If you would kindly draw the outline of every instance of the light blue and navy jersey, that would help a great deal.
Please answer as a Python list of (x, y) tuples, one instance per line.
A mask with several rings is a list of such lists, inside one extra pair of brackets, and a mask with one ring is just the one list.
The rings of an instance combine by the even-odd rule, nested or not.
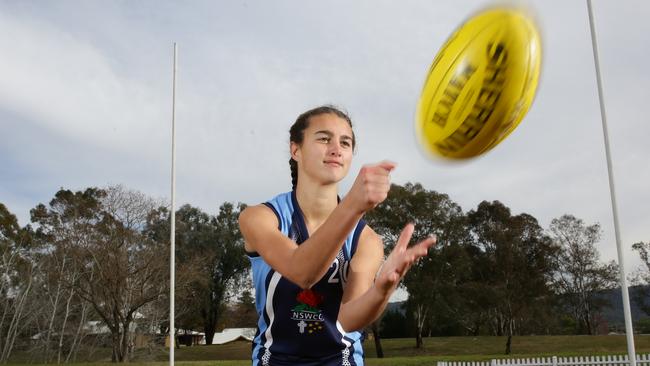
[[(356, 250), (359, 237), (366, 223), (362, 219), (346, 239), (344, 244), (325, 275), (310, 290), (303, 290), (269, 266), (258, 253), (247, 253), (251, 262), (256, 296), (256, 307), (259, 318), (257, 332), (253, 342), (252, 360), (254, 366), (300, 365), (363, 366), (362, 334), (357, 331), (346, 333), (337, 321), (343, 293), (346, 284), (350, 261)], [(279, 230), (299, 245), (308, 239), (308, 232), (294, 191), (279, 195), (265, 203), (277, 216)]]

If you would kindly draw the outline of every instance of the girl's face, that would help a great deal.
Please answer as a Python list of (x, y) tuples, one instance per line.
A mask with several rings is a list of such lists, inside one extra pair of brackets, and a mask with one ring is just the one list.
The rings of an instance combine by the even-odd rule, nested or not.
[(351, 163), (353, 152), (353, 132), (347, 121), (333, 114), (322, 114), (309, 118), (309, 127), (303, 131), (303, 141), (301, 145), (291, 142), (291, 157), (298, 162), (299, 176), (298, 182), (305, 179), (322, 184), (331, 184), (339, 182), (347, 175)]

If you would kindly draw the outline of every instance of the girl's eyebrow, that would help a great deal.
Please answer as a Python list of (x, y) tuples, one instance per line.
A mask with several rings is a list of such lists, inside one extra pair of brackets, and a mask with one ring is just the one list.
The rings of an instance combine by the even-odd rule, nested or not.
[[(332, 137), (334, 135), (331, 131), (327, 130), (321, 130), (317, 131), (313, 134), (324, 134), (328, 136), (328, 137)], [(341, 140), (352, 140), (352, 137), (347, 135), (342, 135), (341, 138)]]

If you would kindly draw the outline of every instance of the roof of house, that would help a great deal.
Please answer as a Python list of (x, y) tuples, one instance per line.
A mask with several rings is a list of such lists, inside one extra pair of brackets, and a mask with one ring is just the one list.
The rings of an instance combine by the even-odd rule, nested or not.
[(245, 340), (252, 341), (255, 335), (256, 329), (254, 328), (225, 328), (222, 332), (218, 333), (214, 333), (212, 344), (223, 344), (231, 342), (237, 340)]

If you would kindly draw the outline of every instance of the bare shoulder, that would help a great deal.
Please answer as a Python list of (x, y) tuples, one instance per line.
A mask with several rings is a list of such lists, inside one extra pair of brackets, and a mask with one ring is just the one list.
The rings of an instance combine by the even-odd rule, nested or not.
[(250, 252), (256, 251), (257, 249), (255, 243), (259, 242), (259, 239), (271, 232), (277, 232), (278, 222), (276, 215), (270, 208), (263, 204), (252, 206), (250, 206), (244, 209), (240, 214), (238, 219), (241, 232), (245, 241), (245, 249)]
[(250, 224), (251, 223), (258, 222), (258, 220), (266, 221), (269, 220), (273, 221), (277, 221), (276, 217), (270, 208), (263, 204), (258, 204), (258, 205), (246, 207), (239, 215), (239, 221), (240, 225)]
[(359, 238), (359, 245), (363, 245), (364, 247), (368, 246), (368, 249), (381, 251), (383, 254), (383, 242), (382, 237), (373, 230), (369, 225), (365, 225)]

